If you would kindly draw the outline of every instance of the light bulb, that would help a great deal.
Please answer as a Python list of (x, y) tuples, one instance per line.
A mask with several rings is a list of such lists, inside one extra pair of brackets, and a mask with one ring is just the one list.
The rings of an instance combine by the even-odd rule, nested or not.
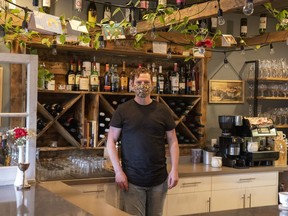
[(253, 0), (247, 0), (245, 5), (243, 7), (243, 13), (248, 16), (252, 14), (253, 14), (254, 10), (254, 7)]
[(218, 14), (218, 25), (224, 25), (225, 24), (225, 20), (223, 16), (223, 10), (220, 8), (219, 7)]
[(199, 47), (198, 50), (200, 54), (204, 55), (206, 50), (205, 49), (204, 47)]

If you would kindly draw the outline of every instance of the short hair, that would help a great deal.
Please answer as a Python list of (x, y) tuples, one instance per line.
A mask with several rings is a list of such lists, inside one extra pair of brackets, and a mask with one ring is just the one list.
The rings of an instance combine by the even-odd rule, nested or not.
[(152, 73), (150, 69), (149, 71), (149, 69), (145, 67), (141, 67), (141, 68), (134, 69), (132, 73), (133, 75), (132, 74), (131, 78), (134, 83), (135, 78), (140, 76), (140, 74), (148, 73), (150, 76), (151, 82), (152, 80)]

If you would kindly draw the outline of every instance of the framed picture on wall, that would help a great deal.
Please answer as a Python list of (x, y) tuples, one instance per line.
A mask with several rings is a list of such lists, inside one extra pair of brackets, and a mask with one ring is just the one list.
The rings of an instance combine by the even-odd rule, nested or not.
[(244, 82), (240, 80), (209, 80), (209, 103), (244, 103)]

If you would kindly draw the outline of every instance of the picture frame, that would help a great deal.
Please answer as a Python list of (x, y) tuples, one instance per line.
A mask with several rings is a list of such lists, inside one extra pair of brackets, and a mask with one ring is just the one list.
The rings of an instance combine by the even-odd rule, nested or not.
[(244, 82), (241, 80), (209, 80), (209, 103), (244, 103), (244, 93), (245, 89), (244, 86)]

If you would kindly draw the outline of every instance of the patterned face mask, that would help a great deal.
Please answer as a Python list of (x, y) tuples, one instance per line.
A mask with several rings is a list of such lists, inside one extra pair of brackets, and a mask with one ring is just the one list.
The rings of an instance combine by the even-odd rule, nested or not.
[(144, 98), (148, 96), (150, 94), (151, 90), (151, 86), (148, 84), (143, 83), (141, 84), (136, 84), (134, 87), (134, 91), (136, 95), (142, 98)]

